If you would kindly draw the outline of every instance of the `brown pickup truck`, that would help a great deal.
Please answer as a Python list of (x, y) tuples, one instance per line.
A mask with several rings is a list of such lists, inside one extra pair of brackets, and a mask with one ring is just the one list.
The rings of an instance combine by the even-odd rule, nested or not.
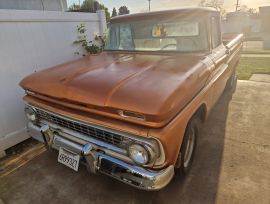
[(58, 161), (77, 171), (80, 164), (85, 164), (88, 170), (93, 173), (102, 173), (138, 188), (146, 190), (157, 190), (166, 186), (171, 180), (175, 174), (186, 175), (191, 166), (201, 123), (205, 121), (211, 110), (225, 89), (233, 89), (236, 82), (235, 70), (239, 60), (243, 36), (239, 35), (230, 40), (222, 41), (220, 22), (220, 13), (214, 10), (201, 8), (182, 9), (120, 16), (111, 20), (104, 52), (98, 55), (91, 55), (32, 74), (21, 81), (20, 85), (26, 92), (24, 99), (26, 105), (25, 112), (28, 119), (28, 131), (32, 137), (46, 144), (49, 149), (53, 148), (59, 150)]

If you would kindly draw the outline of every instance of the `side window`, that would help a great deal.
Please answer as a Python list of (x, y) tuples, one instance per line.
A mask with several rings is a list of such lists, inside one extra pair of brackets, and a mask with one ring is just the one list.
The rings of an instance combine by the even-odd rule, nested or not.
[(106, 43), (106, 49), (115, 50), (119, 48), (119, 40), (120, 42), (119, 35), (119, 27), (113, 26), (111, 26), (111, 28), (109, 30)]
[(131, 29), (130, 25), (126, 24), (118, 26), (119, 25), (113, 26), (111, 26), (109, 31), (110, 31), (107, 35), (107, 41), (105, 47), (107, 49), (117, 50), (119, 49), (132, 50), (134, 49), (133, 38)]
[(211, 21), (212, 27), (211, 31), (212, 39), (212, 48), (215, 48), (221, 44), (221, 35), (220, 26), (219, 19), (215, 17), (213, 17)]
[(119, 49), (132, 50), (134, 49), (133, 42), (133, 38), (131, 28), (131, 26), (127, 24), (123, 24), (125, 25), (120, 25), (120, 44)]

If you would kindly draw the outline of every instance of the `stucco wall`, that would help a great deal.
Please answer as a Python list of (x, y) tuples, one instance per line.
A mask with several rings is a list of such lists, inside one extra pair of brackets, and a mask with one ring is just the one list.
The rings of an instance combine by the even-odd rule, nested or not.
[(39, 10), (58, 11), (66, 11), (67, 9), (67, 1), (65, 0), (0, 0), (0, 9), (7, 9), (26, 10)]
[(77, 30), (76, 26), (81, 23), (85, 23), (88, 30), (88, 35), (91, 40), (95, 34), (102, 33), (106, 27), (106, 24), (104, 11), (100, 11), (96, 14), (86, 13), (73, 13), (46, 11), (1, 10), (0, 11), (0, 88), (0, 155), (7, 148), (23, 140), (28, 136), (25, 133), (25, 126), (24, 105), (21, 99), (24, 94), (23, 90), (18, 86), (19, 81), (25, 76), (36, 71), (77, 58), (73, 53), (79, 50), (78, 46), (72, 43), (77, 37)]

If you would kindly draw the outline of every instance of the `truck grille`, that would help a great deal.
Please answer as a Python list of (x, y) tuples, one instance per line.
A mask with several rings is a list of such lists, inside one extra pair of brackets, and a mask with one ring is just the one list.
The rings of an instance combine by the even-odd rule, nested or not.
[(124, 137), (118, 134), (114, 133), (104, 130), (91, 126), (86, 125), (72, 120), (63, 118), (56, 115), (40, 109), (36, 108), (35, 107), (37, 114), (38, 118), (40, 118), (58, 125), (75, 131), (89, 136), (102, 141), (108, 143), (118, 146), (122, 146), (123, 145)]

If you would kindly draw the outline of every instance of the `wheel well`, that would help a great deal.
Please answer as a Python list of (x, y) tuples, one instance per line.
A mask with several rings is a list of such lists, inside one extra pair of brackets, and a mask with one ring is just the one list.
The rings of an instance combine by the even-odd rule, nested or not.
[[(198, 108), (190, 119), (187, 125), (185, 131), (185, 135), (188, 127), (188, 126), (192, 120), (192, 119), (197, 118), (199, 118), (202, 123), (205, 122), (207, 113), (207, 109), (206, 104), (200, 104), (202, 105)], [(179, 162), (178, 164), (180, 158), (178, 157), (176, 162), (176, 166), (180, 165), (179, 164)], [(183, 139), (180, 146), (180, 150), (181, 150), (183, 143)], [(183, 135), (183, 137), (182, 140), (184, 137)]]
[(205, 104), (202, 104), (196, 111), (193, 115), (192, 118), (196, 117), (200, 119), (202, 121), (200, 122), (205, 122), (206, 118), (207, 110), (207, 108)]

